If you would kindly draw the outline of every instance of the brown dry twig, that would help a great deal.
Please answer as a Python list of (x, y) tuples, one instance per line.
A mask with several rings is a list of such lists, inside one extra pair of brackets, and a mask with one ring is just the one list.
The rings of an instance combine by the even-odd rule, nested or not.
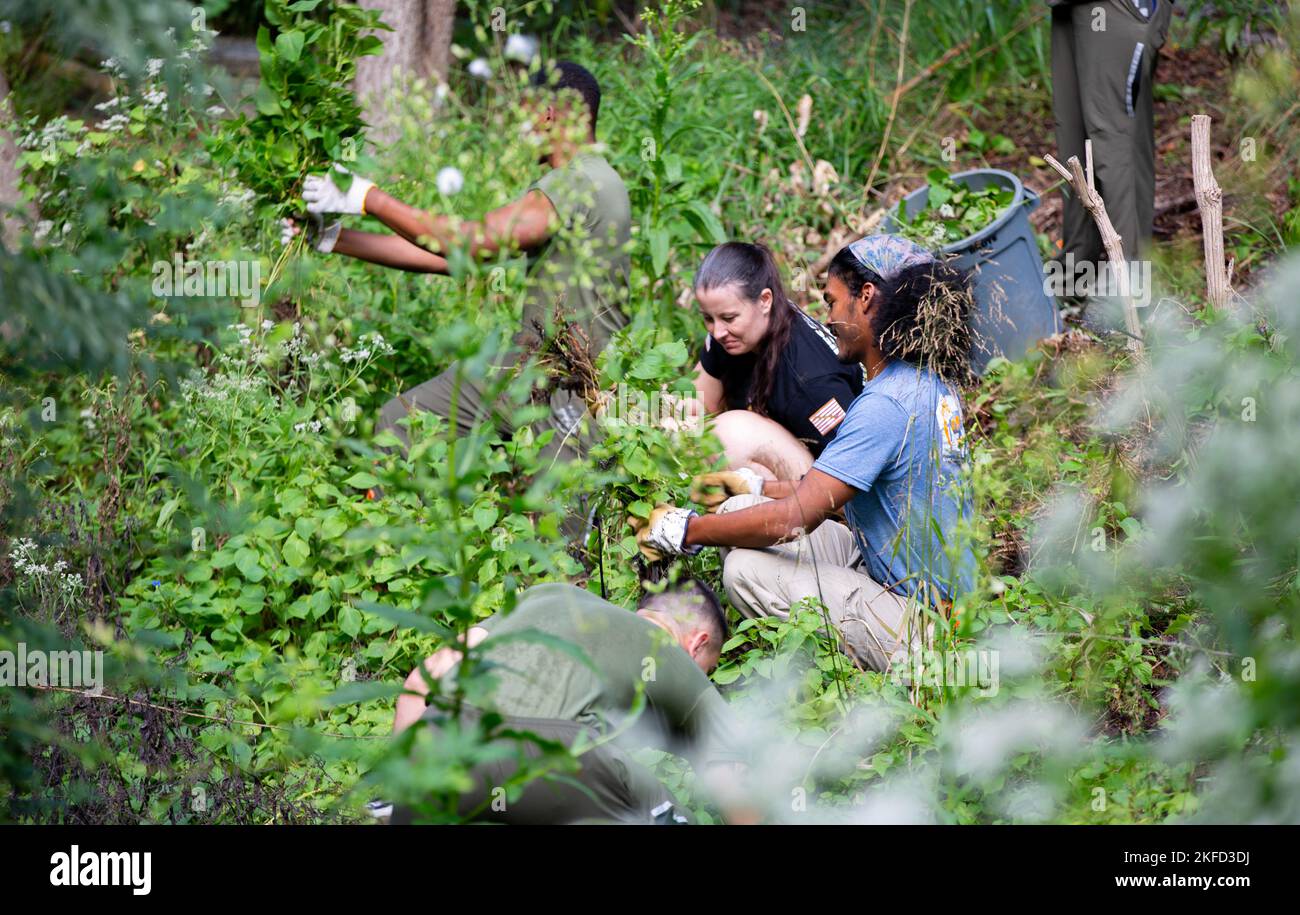
[(1116, 232), (1106, 211), (1105, 203), (1086, 173), (1077, 156), (1070, 156), (1068, 170), (1049, 154), (1045, 154), (1043, 158), (1072, 188), (1083, 206), (1092, 216), (1098, 228), (1112, 274), (1115, 279), (1123, 303), (1126, 328), (1129, 346), (1139, 360), (1143, 358), (1144, 346), (1135, 303), (1130, 293), (1127, 263), (1124, 257), (1121, 237)]

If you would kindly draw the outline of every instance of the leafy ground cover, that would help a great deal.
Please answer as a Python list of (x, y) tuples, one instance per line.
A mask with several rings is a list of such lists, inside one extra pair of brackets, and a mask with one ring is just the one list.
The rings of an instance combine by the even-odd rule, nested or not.
[[(4, 254), (3, 402), (0, 406), (0, 574), (7, 614), (3, 643), (93, 645), (108, 656), (103, 694), (6, 690), (0, 702), (0, 770), (11, 820), (86, 822), (316, 822), (354, 818), (373, 793), (423, 798), (429, 817), (448, 820), (467, 769), (487, 751), (476, 733), (440, 743), (387, 739), (396, 687), (415, 662), (538, 581), (565, 578), (627, 604), (662, 570), (641, 564), (626, 517), (687, 496), (690, 476), (711, 466), (711, 438), (639, 423), (606, 426), (586, 462), (556, 465), (527, 430), (505, 442), (490, 428), (456, 440), (436, 417), (417, 420), (408, 456), (373, 431), (375, 413), (391, 395), (457, 361), (480, 380), (519, 317), (522, 263), (455, 260), (452, 278), (414, 277), (280, 247), (275, 216), (288, 212), (297, 181), (359, 135), (359, 113), (340, 91), (366, 44), (357, 13), (332, 32), (323, 5), (272, 2), (258, 43), (265, 80), (249, 103), (198, 64), (208, 35), (103, 65), (113, 93), (59, 113), (15, 79), (23, 183), (38, 212), (19, 251)], [(1296, 465), (1297, 410), (1294, 318), (1270, 273), (1294, 239), (1296, 187), (1274, 180), (1294, 147), (1272, 87), (1295, 71), (1292, 30), (1270, 44), (1242, 45), (1242, 26), (1179, 22), (1156, 130), (1172, 148), (1160, 192), (1189, 175), (1181, 150), (1185, 116), (1203, 101), (1228, 117), (1220, 136), (1259, 138), (1257, 159), (1223, 158), (1245, 301), (1230, 315), (1203, 306), (1199, 243), (1180, 222), (1163, 237), (1157, 268), (1168, 295), (1154, 307), (1146, 367), (1119, 342), (1076, 328), (1016, 362), (996, 361), (966, 400), (979, 517), (969, 524), (986, 567), (937, 645), (998, 666), (999, 689), (852, 670), (826, 634), (818, 607), (737, 626), (714, 681), (754, 721), (753, 740), (766, 751), (762, 791), (772, 816), (964, 822), (1157, 822), (1180, 817), (1295, 820), (1300, 807), (1295, 771)], [(591, 64), (605, 91), (600, 138), (629, 187), (637, 221), (629, 327), (594, 368), (604, 390), (682, 388), (703, 329), (683, 291), (702, 254), (723, 238), (764, 239), (776, 249), (797, 296), (817, 313), (817, 263), (936, 169), (1006, 166), (1049, 198), (1046, 23), (1039, 3), (1004, 1), (927, 8), (882, 3), (809, 15), (804, 32), (774, 13), (770, 28), (701, 27), (697, 3), (665, 3), (629, 42), (567, 8), (535, 23), (552, 51)], [(519, 141), (518, 87), (485, 26), (490, 10), (471, 4), (475, 46), (496, 68), (487, 82), (456, 71), (447, 92), (419, 85), (393, 99), (397, 136), (382, 149), (356, 148), (355, 167), (403, 197), (468, 219), (513, 197), (537, 176), (536, 152)], [(176, 258), (260, 265), (255, 296), (159, 293), (156, 266)], [(713, 817), (681, 759), (647, 758), (705, 822)], [(537, 416), (528, 375), (499, 383), (521, 429)], [(465, 177), (457, 194), (437, 193), (437, 172), (453, 166)], [(684, 565), (717, 583), (718, 558), (709, 550)], [(1051, 204), (1034, 216), (1040, 233), (1053, 232)], [(459, 705), (474, 686), (469, 676), (446, 701)]]

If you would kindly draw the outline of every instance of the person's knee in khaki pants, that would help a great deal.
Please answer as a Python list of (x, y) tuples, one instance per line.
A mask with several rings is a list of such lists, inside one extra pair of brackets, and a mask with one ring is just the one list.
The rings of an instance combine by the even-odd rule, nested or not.
[[(909, 600), (886, 589), (857, 568), (861, 560), (855, 540), (846, 525), (826, 520), (816, 530), (794, 541), (763, 549), (732, 549), (723, 551), (723, 585), (732, 603), (746, 617), (773, 616), (787, 619), (790, 607), (809, 597), (823, 602), (831, 621), (844, 639), (845, 652), (861, 666), (874, 670), (888, 670), (891, 655), (911, 642)], [(728, 500), (719, 509), (720, 513), (740, 510), (769, 500), (761, 496), (741, 495)]]

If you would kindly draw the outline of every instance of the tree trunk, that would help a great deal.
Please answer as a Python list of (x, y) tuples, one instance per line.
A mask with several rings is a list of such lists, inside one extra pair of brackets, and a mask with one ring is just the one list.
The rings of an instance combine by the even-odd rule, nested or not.
[(450, 48), (455, 16), (455, 0), (359, 0), (362, 6), (381, 11), (381, 19), (394, 30), (377, 32), (384, 43), (384, 51), (379, 55), (361, 58), (358, 62), (355, 86), (357, 97), (367, 111), (367, 120), (375, 130), (375, 139), (391, 139), (385, 103), (395, 82), (413, 78), (424, 78), (439, 82), (445, 81), (450, 64)]
[(9, 87), (4, 74), (0, 71), (0, 244), (11, 251), (16, 247), (22, 222), (11, 214), (12, 209), (31, 210), (20, 193), (18, 170), (16, 160), (19, 152), (14, 140), (11, 129), (14, 122), (14, 114), (9, 94)]

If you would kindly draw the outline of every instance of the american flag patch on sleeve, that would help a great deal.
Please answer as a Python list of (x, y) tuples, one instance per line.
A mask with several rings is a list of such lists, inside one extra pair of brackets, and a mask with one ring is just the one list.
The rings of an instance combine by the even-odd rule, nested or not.
[(845, 411), (835, 399), (831, 398), (808, 418), (812, 425), (823, 435), (827, 434), (838, 426), (845, 417)]

